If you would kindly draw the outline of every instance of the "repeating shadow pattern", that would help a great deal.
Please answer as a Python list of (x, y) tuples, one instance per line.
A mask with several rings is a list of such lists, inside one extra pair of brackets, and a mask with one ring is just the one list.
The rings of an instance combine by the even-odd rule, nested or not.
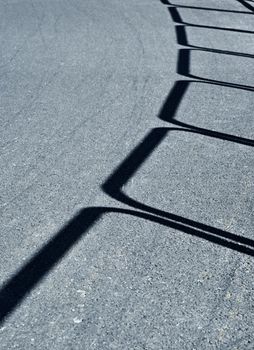
[[(196, 49), (230, 55), (238, 55), (252, 58), (252, 55), (190, 46), (187, 39), (186, 27), (195, 25), (184, 23), (176, 7), (183, 7), (194, 8), (189, 6), (172, 5), (166, 0), (159, 0), (165, 5), (169, 6), (169, 12), (175, 24), (177, 43), (186, 47), (179, 50), (178, 57), (177, 72), (188, 79), (176, 81), (158, 117), (178, 126), (174, 127), (155, 128), (151, 130), (101, 186), (102, 190), (109, 196), (130, 207), (132, 209), (125, 209), (110, 207), (89, 207), (82, 210), (61, 230), (47, 243), (18, 271), (6, 282), (0, 291), (0, 324), (15, 309), (30, 292), (64, 256), (79, 239), (89, 232), (91, 227), (107, 213), (127, 215), (156, 223), (191, 235), (254, 257), (254, 241), (250, 239), (171, 213), (163, 211), (132, 199), (124, 193), (123, 186), (133, 177), (136, 172), (161, 143), (169, 133), (176, 132), (194, 133), (241, 144), (252, 147), (254, 144), (253, 140), (206, 129), (184, 123), (175, 119), (176, 112), (191, 83), (213, 84), (223, 87), (253, 91), (254, 87), (195, 77), (190, 73), (190, 49)], [(244, 0), (236, 0), (252, 12), (254, 8)], [(225, 11), (225, 10), (200, 8), (200, 10)], [(224, 28), (206, 27), (216, 29), (226, 29)]]
[[(184, 46), (184, 48), (180, 48), (178, 52), (177, 73), (189, 79), (176, 81), (160, 113), (159, 118), (163, 120), (182, 127), (190, 129), (204, 135), (220, 139), (238, 143), (246, 145), (253, 146), (254, 142), (253, 140), (211, 130), (191, 125), (175, 119), (176, 112), (187, 91), (193, 83), (197, 84), (207, 84), (230, 88), (238, 89), (252, 92), (254, 91), (254, 87), (215, 80), (205, 78), (193, 75), (190, 71), (191, 51), (204, 51), (212, 53), (246, 57), (250, 58), (254, 58), (254, 55), (242, 53), (220, 50), (212, 49), (190, 45), (188, 41), (186, 28), (189, 27), (183, 21), (176, 7), (170, 6), (168, 9), (172, 19), (175, 24), (176, 37), (179, 45)], [(160, 0), (164, 4), (170, 5), (169, 1), (165, 0)]]

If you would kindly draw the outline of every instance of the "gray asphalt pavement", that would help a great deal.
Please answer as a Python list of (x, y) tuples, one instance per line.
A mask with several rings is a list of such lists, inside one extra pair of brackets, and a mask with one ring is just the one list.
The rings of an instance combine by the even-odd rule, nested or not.
[(139, 0), (0, 0), (0, 44), (1, 50), (0, 73), (0, 210), (1, 214), (0, 259), (0, 349), (84, 349), (88, 350), (249, 349), (254, 349), (254, 231), (254, 187), (254, 114), (254, 2), (249, 0)]

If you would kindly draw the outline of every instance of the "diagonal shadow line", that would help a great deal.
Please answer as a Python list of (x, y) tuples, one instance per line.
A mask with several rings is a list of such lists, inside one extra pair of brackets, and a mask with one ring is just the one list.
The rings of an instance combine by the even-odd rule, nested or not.
[(233, 83), (216, 80), (207, 78), (200, 77), (190, 73), (190, 52), (193, 50), (186, 48), (182, 48), (184, 49), (179, 49), (178, 53), (177, 68), (177, 73), (183, 76), (190, 78), (195, 79), (209, 83), (222, 86), (249, 91), (254, 91), (254, 87), (252, 86)]
[(163, 141), (170, 131), (174, 131), (196, 133), (192, 130), (179, 128), (155, 128), (150, 131), (142, 141), (125, 159), (106, 181), (103, 183), (102, 188), (105, 193), (118, 201), (140, 210), (151, 213), (157, 216), (163, 217), (176, 222), (209, 232), (209, 233), (229, 239), (242, 244), (246, 244), (252, 246), (254, 242), (253, 240), (237, 235), (215, 228), (205, 224), (188, 219), (172, 213), (166, 212), (137, 201), (127, 196), (122, 190), (129, 180), (134, 176), (137, 171), (153, 152), (161, 143)]
[[(3, 321), (38, 283), (56, 264), (83, 235), (107, 212), (124, 213), (162, 224), (168, 227), (172, 227), (183, 232), (191, 234), (223, 246), (249, 255), (254, 256), (254, 243), (252, 240), (193, 221), (176, 215), (165, 212), (138, 202), (128, 197), (122, 192), (122, 188), (159, 144), (166, 136), (169, 130), (174, 130), (167, 128), (158, 128), (151, 131), (142, 143), (135, 148), (132, 152), (102, 186), (103, 190), (112, 197), (127, 205), (144, 210), (145, 212), (140, 212), (124, 209), (96, 207), (85, 208), (61, 230), (34, 256), (12, 277), (6, 282), (0, 292), (0, 321)], [(193, 130), (181, 129), (174, 129), (189, 132), (193, 132)], [(156, 216), (147, 213), (148, 212), (156, 214)], [(246, 243), (249, 247), (241, 245)], [(183, 95), (178, 102), (179, 104)]]
[[(225, 233), (224, 238), (208, 233), (204, 230), (205, 225), (197, 229), (178, 222), (144, 212), (129, 209), (125, 209), (110, 207), (89, 207), (82, 210), (61, 230), (47, 243), (18, 271), (6, 282), (0, 291), (0, 324), (2, 324), (6, 318), (25, 298), (36, 286), (54, 267), (83, 236), (88, 233), (89, 229), (107, 214), (112, 213), (116, 213), (128, 215), (139, 218), (171, 228), (222, 246), (254, 257), (254, 241), (245, 239), (243, 243), (248, 245), (237, 244), (235, 238), (229, 234)], [(240, 239), (243, 237), (237, 237)]]
[(158, 118), (162, 120), (179, 126), (193, 131), (199, 134), (205, 135), (210, 137), (228, 141), (253, 147), (254, 145), (254, 140), (233, 135), (219, 132), (185, 123), (174, 118), (182, 100), (184, 97), (191, 83), (205, 84), (205, 82), (185, 80), (180, 81), (176, 81), (167, 98), (159, 114)]
[[(177, 68), (178, 73), (189, 78), (194, 78), (198, 80), (194, 81), (186, 80), (180, 81), (176, 81), (168, 96), (168, 97), (159, 114), (159, 119), (166, 121), (185, 128), (188, 128), (204, 135), (234, 142), (250, 146), (254, 146), (254, 142), (253, 140), (211, 130), (202, 128), (179, 121), (174, 118), (178, 108), (185, 94), (190, 83), (200, 83), (209, 84), (252, 91), (254, 90), (254, 88), (250, 86), (228, 83), (195, 76), (190, 73), (190, 49), (180, 49), (178, 53)], [(185, 25), (175, 25), (177, 41), (180, 45), (190, 46), (188, 42)], [(181, 17), (176, 8), (174, 11), (169, 11), (173, 21), (181, 21)], [(221, 53), (225, 54), (225, 50)], [(211, 51), (215, 53), (215, 50)]]
[(190, 45), (188, 41), (186, 29), (186, 26), (181, 24), (182, 25), (176, 24), (178, 25), (175, 25), (176, 36), (177, 42), (180, 45), (188, 46)]
[(174, 23), (180, 24), (184, 24), (184, 22), (177, 8), (175, 7), (169, 7), (168, 10)]
[(5, 283), (0, 292), (0, 324), (21, 302), (27, 295), (38, 283), (56, 264), (63, 257), (85, 232), (93, 226), (96, 221), (97, 223), (103, 212), (103, 208), (95, 210), (91, 208), (87, 208), (80, 213), (69, 222), (68, 225), (61, 230), (42, 248), (12, 277)]
[(218, 30), (235, 32), (239, 33), (254, 34), (254, 31), (245, 30), (241, 29), (229, 28), (213, 26), (202, 25), (196, 24), (191, 23), (183, 21), (176, 7), (168, 7), (168, 10), (172, 18), (175, 23), (184, 25), (190, 27), (195, 27), (199, 28), (208, 29)]
[(251, 11), (254, 12), (254, 7), (250, 4), (244, 0), (237, 0), (239, 3)]
[(169, 131), (192, 132), (192, 130), (173, 128), (154, 128), (147, 136), (120, 165), (102, 186), (102, 189), (113, 198), (123, 203), (144, 211), (147, 211), (159, 216), (165, 217), (172, 220), (179, 221), (187, 225), (193, 226), (210, 232), (214, 234), (225, 234), (227, 238), (233, 239), (245, 244), (252, 244), (253, 241), (215, 228), (181, 217), (177, 215), (153, 208), (138, 202), (126, 196), (121, 190), (144, 162), (163, 140), (165, 138)]
[[(126, 159), (112, 175), (102, 186), (102, 188), (107, 194), (123, 203), (139, 209), (153, 213), (153, 214), (172, 219), (172, 215), (174, 216), (174, 220), (181, 220), (181, 218), (165, 212), (138, 202), (130, 198), (122, 192), (122, 188), (144, 161), (155, 147), (157, 147), (157, 143), (161, 141), (167, 133), (165, 129), (154, 129), (136, 149)], [(254, 144), (253, 140), (251, 140), (222, 133), (216, 132), (206, 129), (191, 126), (188, 130), (180, 129), (183, 131), (193, 132), (233, 142), (244, 144), (252, 147)], [(171, 122), (188, 86), (189, 82), (180, 85), (176, 83), (169, 96), (171, 104)], [(177, 73), (193, 78), (194, 76), (189, 73), (190, 61), (190, 50), (183, 49), (179, 52)], [(254, 87), (229, 83), (225, 83), (220, 81), (195, 77), (205, 83), (252, 91), (254, 90)], [(182, 20), (180, 15), (176, 9), (171, 7), (169, 11), (174, 22), (179, 23), (184, 23)], [(163, 116), (165, 113), (166, 104), (158, 117), (161, 119), (166, 120)], [(187, 36), (185, 31), (182, 38), (186, 45), (187, 42)], [(239, 239), (245, 241), (245, 237), (240, 237), (235, 235), (234, 238), (238, 241)], [(201, 225), (203, 224), (187, 221), (192, 225)], [(158, 132), (162, 133), (160, 137), (157, 137), (153, 134)], [(165, 0), (160, 0), (164, 4), (169, 4), (169, 2)], [(186, 126), (185, 124), (174, 120), (182, 126)], [(218, 230), (217, 234), (222, 234)]]
[(165, 5), (171, 5), (168, 0), (160, 0), (161, 3)]
[[(189, 78), (194, 78), (198, 80), (194, 81), (176, 81), (159, 115), (159, 119), (170, 122), (176, 125), (194, 130), (208, 136), (214, 137), (246, 145), (253, 146), (254, 141), (250, 139), (238, 137), (233, 135), (218, 132), (188, 124), (174, 119), (178, 107), (185, 94), (189, 84), (194, 82), (199, 83), (209, 84), (222, 86), (232, 88), (237, 88), (249, 91), (253, 91), (254, 87), (223, 82), (204, 78), (192, 75), (189, 71), (190, 69), (190, 49), (180, 49), (178, 54), (177, 69), (178, 73)], [(191, 47), (188, 42), (185, 25), (175, 25), (177, 41), (180, 45)], [(171, 11), (170, 13), (173, 20), (182, 20), (177, 10), (173, 12), (173, 17)], [(219, 50), (201, 48), (202, 51), (207, 51), (217, 53)], [(238, 53), (230, 52), (230, 53), (223, 51), (218, 53), (227, 54), (234, 54), (238, 56)], [(240, 53), (239, 56), (245, 56), (245, 54)], [(199, 49), (197, 46), (195, 49)], [(253, 55), (250, 56), (252, 59)]]

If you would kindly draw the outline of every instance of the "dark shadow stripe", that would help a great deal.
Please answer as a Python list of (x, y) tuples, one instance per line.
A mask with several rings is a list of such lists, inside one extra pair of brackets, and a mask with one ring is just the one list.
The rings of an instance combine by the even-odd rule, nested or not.
[(197, 50), (214, 53), (228, 55), (243, 57), (250, 58), (254, 58), (254, 54), (251, 54), (239, 52), (224, 50), (213, 48), (202, 47), (189, 44), (187, 36), (186, 26), (184, 25), (175, 25), (177, 43), (180, 45), (186, 46), (193, 50)]
[(187, 36), (186, 30), (184, 25), (176, 25), (175, 28), (176, 32), (177, 42), (179, 45), (189, 46)]
[(254, 12), (254, 7), (246, 1), (244, 0), (237, 0), (239, 3), (251, 11)]
[(246, 53), (232, 51), (222, 50), (218, 49), (210, 48), (201, 47), (187, 44), (188, 45), (184, 45), (194, 50), (209, 52), (218, 54), (234, 56), (249, 58), (254, 58), (254, 54), (250, 54)]
[(174, 22), (177, 23), (182, 24), (183, 22), (183, 21), (178, 11), (177, 12), (177, 8), (173, 7), (169, 7), (168, 9), (171, 16)]
[(164, 121), (169, 122), (178, 126), (183, 127), (187, 131), (192, 132), (206, 136), (219, 139), (228, 141), (253, 147), (254, 145), (254, 140), (233, 135), (207, 129), (195, 126), (194, 125), (185, 123), (174, 118), (180, 105), (191, 83), (206, 84), (206, 82), (194, 81), (182, 80), (184, 81), (176, 81), (161, 109), (158, 118)]
[(229, 87), (242, 90), (250, 91), (254, 91), (254, 87), (252, 86), (246, 85), (227, 82), (212, 79), (200, 77), (190, 73), (190, 64), (191, 60), (190, 55), (191, 51), (196, 51), (198, 50), (193, 50), (188, 48), (178, 49), (177, 73), (179, 74), (189, 78), (194, 79), (221, 86)]
[[(207, 136), (222, 138), (233, 136), (202, 129), (191, 126), (192, 129), (177, 129), (161, 128), (153, 129), (145, 138), (120, 165), (117, 169), (105, 182), (101, 187), (107, 194), (121, 202), (130, 206), (143, 210), (145, 212), (123, 209), (96, 207), (84, 209), (74, 218), (47, 243), (12, 277), (6, 282), (0, 292), (0, 320), (3, 321), (7, 315), (13, 311), (29, 293), (66, 254), (73, 245), (77, 243), (80, 238), (105, 214), (110, 212), (126, 214), (154, 222), (192, 235), (233, 250), (253, 256), (253, 250), (254, 244), (253, 240), (212, 227), (189, 219), (154, 208), (138, 202), (130, 198), (122, 192), (122, 188), (130, 179), (166, 136), (169, 130), (176, 130), (182, 132), (186, 132), (211, 133)], [(171, 91), (171, 98), (175, 97), (176, 100), (171, 107), (171, 118), (173, 119), (175, 113), (186, 91), (189, 82), (182, 83), (182, 91)], [(190, 53), (182, 52), (179, 55), (179, 60), (183, 65), (178, 64), (179, 71), (185, 72), (189, 75)], [(241, 88), (236, 84), (227, 84), (206, 79), (205, 83)], [(192, 25), (196, 27), (228, 30), (240, 32), (253, 33), (253, 32), (222, 28)], [(170, 11), (175, 21), (181, 21), (181, 17), (176, 10)], [(161, 0), (162, 3), (169, 4), (167, 0)], [(246, 1), (238, 0), (242, 4), (246, 5)]]
[(190, 75), (190, 49), (180, 49), (178, 50), (177, 69), (177, 73), (184, 76), (189, 77)]
[[(245, 11), (230, 10), (214, 8), (205, 7), (191, 6), (176, 4), (170, 3), (170, 4), (165, 2), (165, 5), (169, 5), (173, 6), (177, 8), (180, 8), (194, 10), (203, 10), (209, 12), (220, 12), (227, 13), (244, 14), (251, 14), (252, 16), (252, 13)], [(240, 1), (242, 0), (237, 0)]]
[[(61, 259), (80, 238), (104, 215), (108, 213), (117, 213), (129, 215), (162, 225), (191, 235), (221, 246), (252, 256), (254, 256), (254, 241), (241, 237), (195, 222), (195, 226), (201, 228), (198, 229), (188, 226), (191, 221), (181, 218), (181, 221), (187, 223), (187, 225), (180, 222), (179, 217), (166, 213), (169, 218), (177, 218), (176, 222), (171, 220), (144, 212), (136, 211), (128, 209), (123, 209), (107, 207), (92, 207), (81, 210), (75, 218), (61, 230), (37, 253), (18, 271), (5, 283), (0, 292), (0, 325), (13, 310), (14, 310), (31, 291), (48, 273)], [(139, 207), (140, 203), (131, 200), (134, 207)], [(159, 211), (145, 206), (146, 211)], [(129, 202), (128, 197), (124, 196), (124, 202)], [(235, 242), (243, 243), (248, 243), (248, 247)], [(207, 229), (214, 234), (208, 233), (202, 229)]]
[(254, 34), (254, 31), (245, 30), (232, 28), (228, 28), (212, 26), (201, 25), (189, 23), (183, 21), (182, 24), (183, 24), (190, 27), (202, 28), (209, 29), (218, 30), (234, 32), (240, 33), (253, 34)]
[(104, 211), (105, 210), (97, 208), (95, 211), (93, 208), (88, 208), (83, 210), (75, 217), (61, 230), (36, 254), (12, 277), (5, 283), (0, 292), (0, 322), (4, 320), (5, 317), (15, 309), (26, 296), (38, 283), (59, 261), (81, 237), (87, 231), (88, 231), (101, 216)]
[(107, 193), (112, 193), (116, 188), (117, 192), (119, 188), (120, 188), (133, 176), (140, 166), (151, 154), (158, 146), (166, 136), (168, 132), (168, 128), (156, 128), (151, 130), (141, 142), (141, 143), (134, 148), (134, 149), (113, 173), (106, 181), (102, 186), (103, 190)]

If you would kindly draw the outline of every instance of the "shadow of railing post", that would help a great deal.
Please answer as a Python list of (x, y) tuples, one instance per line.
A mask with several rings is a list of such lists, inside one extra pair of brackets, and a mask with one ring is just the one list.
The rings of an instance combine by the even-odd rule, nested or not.
[[(49, 272), (68, 252), (95, 224), (107, 214), (112, 213), (117, 214), (123, 214), (157, 223), (194, 236), (247, 255), (254, 256), (254, 240), (224, 231), (217, 228), (148, 206), (129, 197), (123, 192), (123, 188), (136, 172), (155, 150), (169, 133), (174, 131), (194, 133), (238, 143), (254, 147), (254, 141), (197, 127), (174, 120), (177, 110), (190, 84), (194, 82), (216, 84), (225, 87), (225, 83), (208, 80), (200, 81), (203, 79), (198, 77), (198, 81), (184, 80), (176, 81), (159, 115), (160, 119), (176, 124), (182, 128), (157, 128), (150, 130), (142, 141), (133, 150), (101, 186), (105, 194), (136, 210), (107, 207), (89, 207), (82, 210), (29, 260), (12, 276), (5, 282), (0, 291), (0, 323), (3, 323), (6, 318), (23, 300)], [(186, 24), (182, 20), (176, 8), (169, 11), (176, 24), (177, 39), (179, 44), (189, 46), (186, 31)], [(180, 49), (177, 68), (179, 74), (191, 78), (190, 71), (190, 49)], [(254, 88), (228, 84), (226, 86), (251, 90)], [(243, 0), (236, 0), (249, 9), (253, 8)], [(168, 0), (159, 0), (166, 5), (171, 5)]]

